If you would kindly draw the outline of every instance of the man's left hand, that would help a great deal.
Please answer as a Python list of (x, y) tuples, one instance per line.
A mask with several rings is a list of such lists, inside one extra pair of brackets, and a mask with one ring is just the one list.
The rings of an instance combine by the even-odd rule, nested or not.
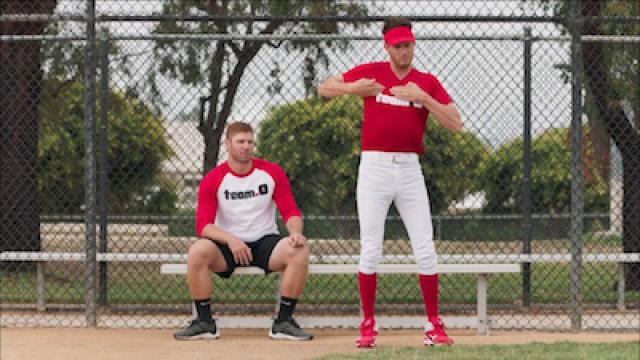
[(391, 94), (403, 100), (413, 102), (419, 102), (423, 97), (426, 93), (416, 84), (412, 82), (408, 82), (406, 85), (400, 86), (395, 86), (390, 89)]
[(300, 247), (304, 246), (306, 242), (306, 238), (303, 234), (299, 233), (289, 234), (288, 240), (289, 244), (293, 247)]

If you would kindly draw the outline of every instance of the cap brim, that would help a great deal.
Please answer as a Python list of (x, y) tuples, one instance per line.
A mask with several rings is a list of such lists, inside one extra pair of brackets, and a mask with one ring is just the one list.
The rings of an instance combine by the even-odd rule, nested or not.
[(402, 36), (404, 37), (399, 37), (391, 39), (390, 38), (387, 42), (388, 45), (396, 45), (400, 43), (409, 42), (415, 42), (415, 38), (412, 36)]

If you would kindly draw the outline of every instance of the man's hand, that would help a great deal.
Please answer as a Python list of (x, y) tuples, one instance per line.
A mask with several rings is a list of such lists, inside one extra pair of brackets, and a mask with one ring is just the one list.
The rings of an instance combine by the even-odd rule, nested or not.
[(288, 236), (288, 242), (290, 246), (295, 247), (301, 247), (305, 245), (306, 241), (306, 237), (300, 233), (293, 233)]
[(419, 102), (423, 97), (426, 93), (416, 84), (412, 82), (408, 82), (405, 86), (395, 86), (390, 89), (391, 94), (403, 100), (413, 102)]
[(239, 239), (235, 238), (231, 241), (228, 241), (227, 244), (231, 251), (233, 255), (234, 261), (238, 264), (245, 265), (245, 266), (249, 265), (252, 260), (252, 253), (250, 249), (245, 242)]
[(384, 90), (384, 86), (373, 79), (367, 78), (362, 78), (353, 82), (349, 83), (349, 93), (355, 95), (362, 97), (375, 96)]

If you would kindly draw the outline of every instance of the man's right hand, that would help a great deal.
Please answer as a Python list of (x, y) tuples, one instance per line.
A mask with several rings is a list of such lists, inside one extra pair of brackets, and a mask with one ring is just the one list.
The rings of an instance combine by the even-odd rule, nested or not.
[(233, 254), (234, 260), (237, 264), (248, 266), (252, 260), (252, 253), (250, 249), (245, 242), (239, 239), (235, 238), (231, 241), (228, 241), (227, 244)]
[(375, 96), (380, 93), (384, 90), (384, 86), (373, 79), (369, 78), (362, 78), (350, 83), (349, 84), (349, 93), (355, 95), (362, 97)]

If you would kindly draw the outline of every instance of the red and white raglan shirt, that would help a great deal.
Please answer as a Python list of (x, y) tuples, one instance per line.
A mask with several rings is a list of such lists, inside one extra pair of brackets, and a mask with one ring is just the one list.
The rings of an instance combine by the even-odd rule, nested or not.
[(252, 169), (246, 174), (235, 174), (226, 161), (209, 172), (201, 181), (198, 193), (198, 201), (196, 213), (196, 233), (201, 238), (203, 228), (208, 224), (214, 224), (223, 230), (234, 235), (246, 242), (254, 242), (269, 234), (278, 234), (275, 218), (276, 206), (285, 224), (291, 217), (301, 215), (291, 192), (291, 186), (285, 173), (281, 167), (276, 164), (261, 159), (253, 158), (252, 163)]
[(423, 136), (429, 112), (422, 104), (411, 102), (397, 98), (390, 93), (390, 89), (395, 86), (405, 85), (409, 82), (413, 82), (430, 95), (441, 104), (446, 105), (453, 101), (437, 78), (429, 73), (424, 73), (412, 68), (408, 74), (402, 79), (398, 79), (393, 71), (389, 62), (374, 62), (357, 66), (342, 74), (343, 80), (347, 82), (353, 82), (362, 78), (372, 78), (384, 86), (384, 90), (376, 96), (364, 97), (363, 120), (361, 135), (361, 150), (366, 151), (405, 152), (423, 153)]

